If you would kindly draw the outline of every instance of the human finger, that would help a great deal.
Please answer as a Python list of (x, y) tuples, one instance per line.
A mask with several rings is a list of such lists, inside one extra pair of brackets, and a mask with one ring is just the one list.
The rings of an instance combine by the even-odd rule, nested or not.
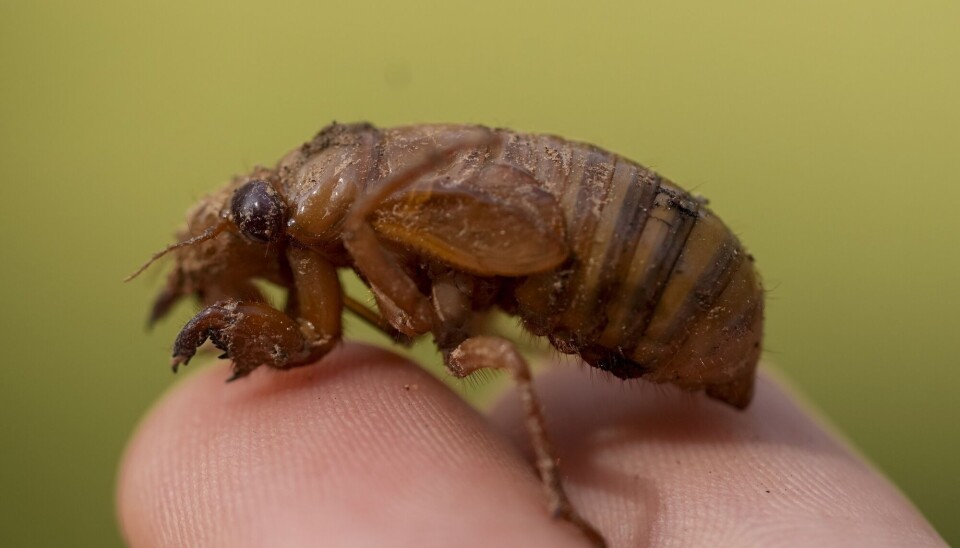
[[(744, 413), (704, 397), (634, 381), (626, 383), (584, 368), (558, 367), (535, 381), (570, 493), (580, 512), (606, 535), (612, 546), (944, 546), (943, 541), (903, 495), (780, 385), (761, 374), (753, 403)], [(527, 445), (517, 400), (511, 394), (491, 415), (499, 430), (521, 447)]]
[(217, 366), (195, 373), (164, 396), (140, 426), (125, 455), (118, 486), (118, 512), (124, 536), (131, 546), (489, 546), (493, 545), (580, 546), (586, 544), (573, 527), (550, 520), (538, 480), (517, 449), (489, 428), (486, 420), (420, 368), (392, 354), (365, 346), (345, 345), (316, 365), (287, 372), (259, 370), (248, 378), (225, 386), (226, 368)]

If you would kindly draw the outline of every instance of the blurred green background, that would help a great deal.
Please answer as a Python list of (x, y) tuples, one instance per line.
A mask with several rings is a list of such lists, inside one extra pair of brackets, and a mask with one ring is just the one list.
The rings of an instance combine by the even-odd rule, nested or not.
[(0, 392), (0, 546), (117, 545), (112, 497), (115, 469), (126, 439), (152, 401), (174, 381), (167, 366), (169, 344), (191, 309), (184, 307), (149, 335), (142, 330), (146, 307), (162, 278), (161, 268), (126, 286), (119, 281), (170, 238), (188, 206), (231, 175), (259, 163), (271, 163), (333, 119), (390, 125), (438, 121), (473, 122), (561, 134), (619, 151), (702, 193), (756, 255), (769, 289), (767, 357), (914, 500), (949, 542), (960, 543), (960, 472), (957, 339), (960, 293), (960, 4), (951, 0), (874, 0), (774, 2), (636, 2), (569, 8), (555, 2), (320, 3), (275, 1), (263, 8), (252, 2), (2, 2), (0, 9), (0, 132), (2, 237), (2, 345), (5, 355)]

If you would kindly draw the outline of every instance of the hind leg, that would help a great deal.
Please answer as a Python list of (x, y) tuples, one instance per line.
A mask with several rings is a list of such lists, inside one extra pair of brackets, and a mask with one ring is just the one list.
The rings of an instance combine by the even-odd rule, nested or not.
[(529, 366), (512, 342), (502, 338), (486, 336), (475, 336), (465, 340), (450, 352), (444, 352), (445, 364), (457, 377), (464, 377), (482, 368), (504, 369), (510, 372), (516, 383), (524, 409), (525, 424), (535, 454), (536, 464), (548, 501), (551, 515), (574, 524), (596, 546), (606, 546), (605, 541), (598, 531), (577, 513), (566, 494), (561, 481), (554, 449), (548, 438), (540, 403), (533, 389)]

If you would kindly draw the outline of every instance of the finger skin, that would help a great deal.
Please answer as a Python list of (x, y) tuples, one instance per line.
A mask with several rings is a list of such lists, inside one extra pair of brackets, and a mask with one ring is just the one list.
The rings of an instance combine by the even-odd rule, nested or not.
[[(527, 446), (515, 403), (509, 397), (493, 415), (499, 436), (453, 394), (417, 368), (392, 355), (366, 347), (348, 346), (317, 365), (286, 373), (259, 371), (241, 383), (222, 384), (229, 373), (222, 365), (194, 374), (165, 397), (141, 426), (125, 457), (118, 489), (119, 514), (125, 537), (131, 546), (405, 546), (566, 546), (583, 545), (575, 532), (546, 518), (543, 498), (534, 474), (505, 439)], [(560, 366), (536, 380), (574, 503), (617, 546), (944, 546), (943, 541), (891, 485), (820, 426), (775, 383), (761, 378), (755, 403), (743, 413), (698, 396), (660, 387), (613, 380), (588, 368)]]
[(486, 420), (424, 371), (396, 356), (370, 347), (345, 345), (316, 365), (282, 373), (262, 368), (246, 379), (226, 385), (229, 372), (225, 363), (192, 374), (163, 397), (140, 426), (126, 452), (118, 481), (118, 510), (123, 536), (133, 547), (256, 546), (585, 546), (575, 529), (549, 519), (538, 480), (518, 450), (487, 427)]
[[(639, 383), (625, 383), (585, 367), (574, 367), (558, 365), (536, 379), (550, 432), (556, 444), (567, 486), (581, 513), (604, 533), (612, 546), (813, 546), (820, 548), (835, 546), (946, 546), (913, 506), (884, 478), (823, 427), (776, 382), (761, 375), (753, 404), (743, 413), (698, 394), (685, 394), (673, 388)], [(493, 412), (497, 428), (521, 447), (526, 445), (517, 399), (509, 395)]]

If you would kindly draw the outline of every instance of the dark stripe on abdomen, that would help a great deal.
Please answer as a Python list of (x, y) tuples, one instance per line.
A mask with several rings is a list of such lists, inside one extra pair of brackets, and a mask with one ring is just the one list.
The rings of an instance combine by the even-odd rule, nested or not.
[(601, 277), (594, 293), (596, 302), (602, 307), (603, 324), (605, 328), (610, 324), (611, 301), (617, 300), (626, 279), (643, 230), (648, 221), (660, 188), (660, 177), (656, 173), (635, 164), (635, 173), (627, 197), (620, 206), (615, 229), (610, 239), (606, 244), (608, 246)]
[(696, 325), (703, 315), (715, 313), (714, 306), (745, 259), (745, 254), (732, 234), (710, 211), (703, 211), (689, 238), (681, 256), (642, 339), (630, 354), (637, 361), (648, 361), (662, 359), (682, 346), (690, 334), (691, 326)]
[(613, 280), (616, 263), (620, 257), (621, 251), (627, 243), (624, 238), (636, 224), (637, 213), (644, 213), (640, 207), (643, 191), (638, 182), (639, 169), (635, 164), (616, 158), (607, 196), (602, 206), (595, 212), (596, 221), (594, 231), (574, 248), (577, 254), (577, 264), (567, 287), (568, 305), (559, 324), (578, 341), (593, 340), (606, 323), (606, 317), (603, 310), (605, 304), (600, 292), (606, 292)]
[(626, 275), (621, 281), (620, 296), (610, 299), (608, 306), (609, 321), (598, 342), (605, 347), (622, 351), (629, 349), (639, 342), (653, 318), (657, 306), (698, 217), (698, 204), (671, 183), (663, 181), (654, 200), (654, 205), (640, 235)]

